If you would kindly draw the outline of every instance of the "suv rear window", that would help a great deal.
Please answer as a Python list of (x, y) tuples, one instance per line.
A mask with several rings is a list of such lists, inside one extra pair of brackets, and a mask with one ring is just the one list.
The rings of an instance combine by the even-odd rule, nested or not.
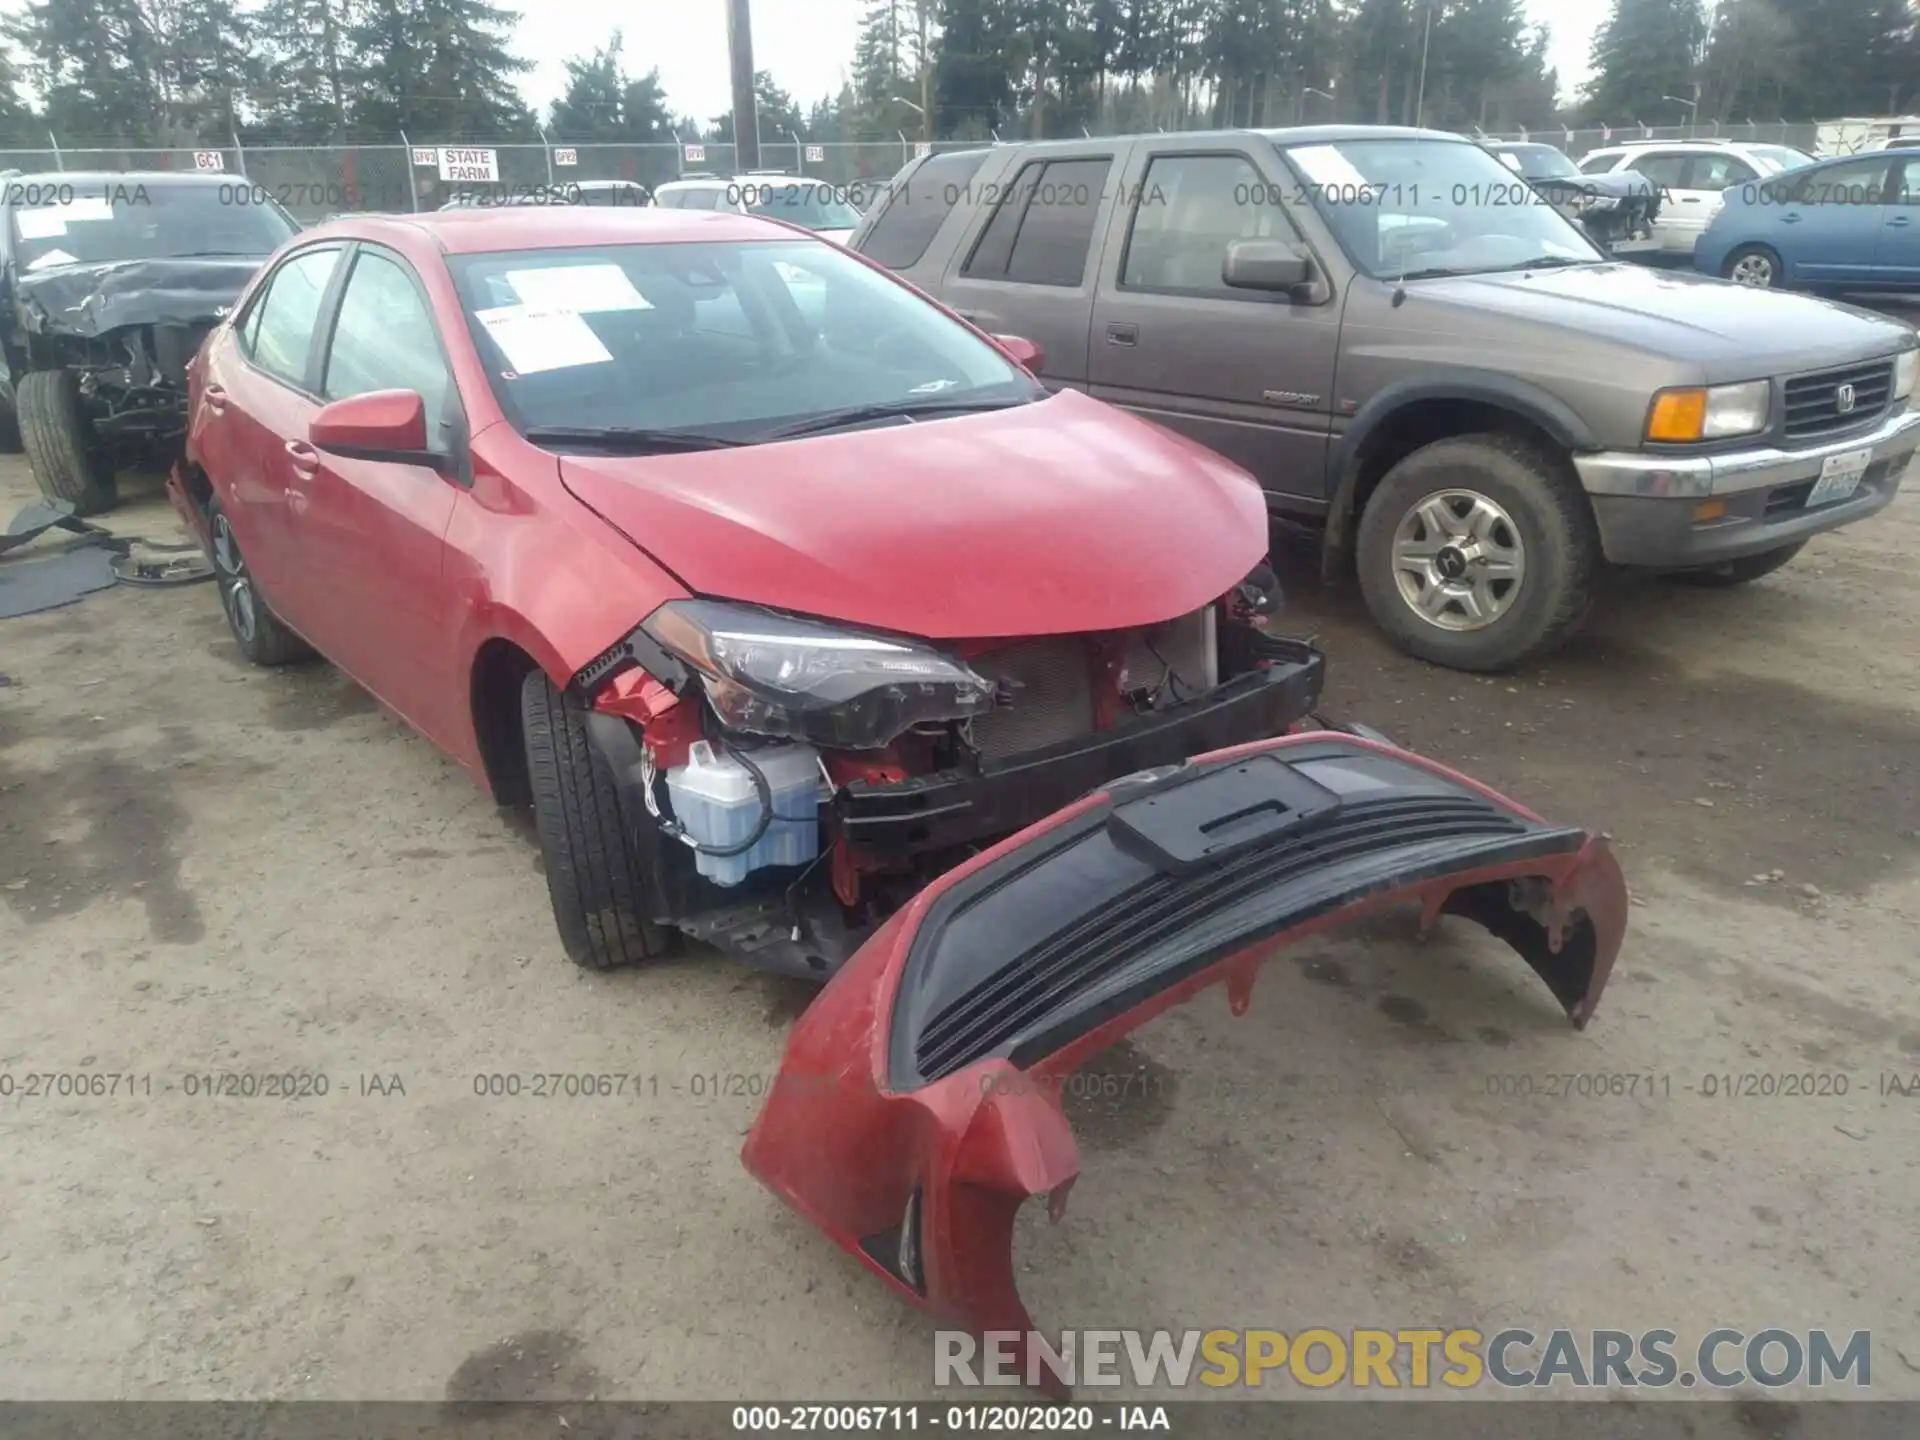
[(1112, 159), (1104, 157), (1029, 163), (1020, 173), (961, 273), (971, 278), (1074, 288), (1082, 283)]
[(967, 184), (983, 165), (989, 152), (977, 150), (933, 156), (915, 169), (903, 187), (891, 190), (877, 219), (858, 248), (866, 257), (895, 270), (908, 268), (919, 262), (939, 227), (965, 195)]

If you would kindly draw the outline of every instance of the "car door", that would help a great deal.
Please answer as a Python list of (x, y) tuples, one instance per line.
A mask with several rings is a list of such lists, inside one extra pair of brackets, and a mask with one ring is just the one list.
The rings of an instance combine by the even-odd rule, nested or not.
[(1873, 273), (1875, 283), (1920, 285), (1920, 148), (1892, 151), (1892, 171), (1886, 184)]
[(1089, 388), (1088, 349), (1095, 282), (1113, 203), (1119, 146), (1091, 145), (1073, 152), (1029, 158), (1009, 181), (988, 191), (991, 201), (962, 242), (941, 290), (943, 301), (988, 333), (1014, 333), (1039, 343), (1045, 350), (1041, 378), (1051, 389)]
[[(307, 445), (296, 448), (296, 485), (304, 501), (296, 509), (292, 536), (303, 566), (324, 591), (324, 616), (316, 621), (315, 643), (381, 700), (431, 737), (443, 743), (460, 729), (450, 696), (465, 697), (465, 687), (449, 682), (454, 655), (446, 640), (452, 621), (442, 582), (445, 535), (462, 491), (461, 482), (426, 466), (332, 455)], [(321, 371), (320, 395), (328, 403), (375, 391), (410, 390), (423, 396), (430, 449), (447, 455), (464, 453), (465, 419), (437, 322), (418, 277), (404, 258), (382, 246), (356, 246), (327, 339)]]
[(1256, 160), (1252, 146), (1182, 143), (1175, 137), (1141, 145), (1121, 188), (1130, 203), (1119, 217), (1095, 303), (1091, 361), (1092, 393), (1173, 428), (1244, 466), (1272, 493), (1313, 502), (1324, 501), (1339, 328), (1339, 306), (1324, 292), (1312, 299), (1228, 288), (1220, 278), (1227, 248), (1235, 239), (1262, 238), (1306, 245), (1282, 203), (1294, 186)]
[(329, 242), (289, 253), (265, 280), (241, 317), (212, 344), (201, 394), (202, 413), (195, 418), (195, 450), (212, 483), (262, 595), (285, 622), (313, 640), (309, 579), (291, 545), (293, 458), (286, 447), (305, 438), (311, 416), (319, 407), (315, 380), (320, 320), (346, 247)]
[(1875, 156), (1783, 175), (1766, 188), (1784, 188), (1787, 202), (1777, 207), (1778, 219), (1770, 226), (1780, 235), (1778, 246), (1793, 278), (1806, 283), (1872, 283), (1885, 212), (1882, 202), (1889, 162), (1885, 156)]

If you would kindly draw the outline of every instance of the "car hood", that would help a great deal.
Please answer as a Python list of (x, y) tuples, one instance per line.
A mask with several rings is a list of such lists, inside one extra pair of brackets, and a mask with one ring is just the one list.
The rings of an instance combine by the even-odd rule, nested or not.
[(1864, 311), (1804, 295), (1745, 287), (1687, 272), (1664, 271), (1625, 262), (1552, 270), (1438, 278), (1409, 285), (1409, 299), (1455, 311), (1533, 322), (1643, 351), (1665, 363), (1694, 361), (1705, 368), (1704, 380), (1741, 379), (1891, 355), (1911, 342), (1908, 326)]
[(855, 231), (850, 229), (836, 229), (818, 230), (813, 232), (817, 237), (845, 247)]
[[(1115, 782), (938, 877), (857, 951), (798, 1020), (741, 1155), (747, 1171), (903, 1298), (979, 1335), (1010, 1332), (1018, 1370), (1055, 1397), (1068, 1398), (1067, 1377), (1050, 1367), (1029, 1371), (1035, 1325), (1015, 1283), (1014, 1240), (1021, 1205), (1044, 1197), (1051, 1220), (1063, 1219), (1080, 1159), (1063, 1099), (1082, 1064), (1175, 1005), (1223, 984), (1231, 1015), (1245, 1016), (1260, 968), (1282, 947), (1397, 906), (1417, 909), (1422, 936), (1450, 915), (1483, 928), (1516, 950), (1577, 1028), (1589, 1024), (1621, 947), (1630, 900), (1605, 838), (1549, 823), (1465, 777), (1384, 743), (1326, 732), (1263, 741)], [(1285, 1011), (1266, 1016), (1277, 1093), (1298, 1060)], [(1485, 975), (1458, 986), (1463, 998), (1489, 992)]]
[(88, 337), (139, 324), (194, 325), (222, 319), (266, 257), (221, 257), (132, 260), (15, 271), (14, 286), (30, 329)]
[(935, 639), (992, 638), (1123, 629), (1162, 621), (1198, 608), (1225, 593), (1259, 564), (1267, 548), (1267, 519), (1260, 487), (1233, 464), (1172, 433), (1071, 391), (1014, 409), (860, 430), (733, 450), (635, 458), (567, 455), (561, 475), (570, 493), (656, 559), (695, 594), (742, 601)]

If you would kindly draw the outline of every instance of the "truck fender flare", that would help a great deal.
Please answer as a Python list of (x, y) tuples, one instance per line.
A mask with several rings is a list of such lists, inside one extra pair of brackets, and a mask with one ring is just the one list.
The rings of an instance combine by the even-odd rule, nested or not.
[(1335, 482), (1324, 532), (1322, 570), (1328, 580), (1335, 578), (1340, 557), (1349, 549), (1357, 518), (1353, 511), (1362, 451), (1369, 436), (1408, 404), (1437, 399), (1473, 401), (1506, 410), (1536, 425), (1568, 452), (1590, 451), (1602, 448), (1582, 419), (1564, 402), (1529, 381), (1500, 373), (1461, 367), (1442, 367), (1387, 386), (1362, 405), (1336, 444), (1332, 466)]

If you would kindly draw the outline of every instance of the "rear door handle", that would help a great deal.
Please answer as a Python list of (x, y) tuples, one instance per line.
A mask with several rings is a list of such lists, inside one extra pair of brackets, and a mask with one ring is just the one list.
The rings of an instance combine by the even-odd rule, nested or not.
[(203, 395), (209, 409), (216, 414), (225, 414), (229, 397), (223, 387), (210, 383), (203, 389)]
[(1786, 224), (1791, 224), (1800, 223), (1802, 218), (1799, 213), (1795, 212), (1786, 214), (1781, 217), (1781, 223)]
[(1892, 227), (1905, 227), (1911, 223), (1911, 217), (1904, 215), (1896, 215), (1889, 218), (1887, 224)]
[(1107, 343), (1124, 346), (1135, 346), (1138, 338), (1138, 327), (1130, 323), (1110, 323), (1107, 328)]
[(311, 478), (316, 474), (320, 464), (319, 453), (307, 442), (295, 440), (288, 440), (284, 447), (291, 460), (295, 472), (303, 478)]

